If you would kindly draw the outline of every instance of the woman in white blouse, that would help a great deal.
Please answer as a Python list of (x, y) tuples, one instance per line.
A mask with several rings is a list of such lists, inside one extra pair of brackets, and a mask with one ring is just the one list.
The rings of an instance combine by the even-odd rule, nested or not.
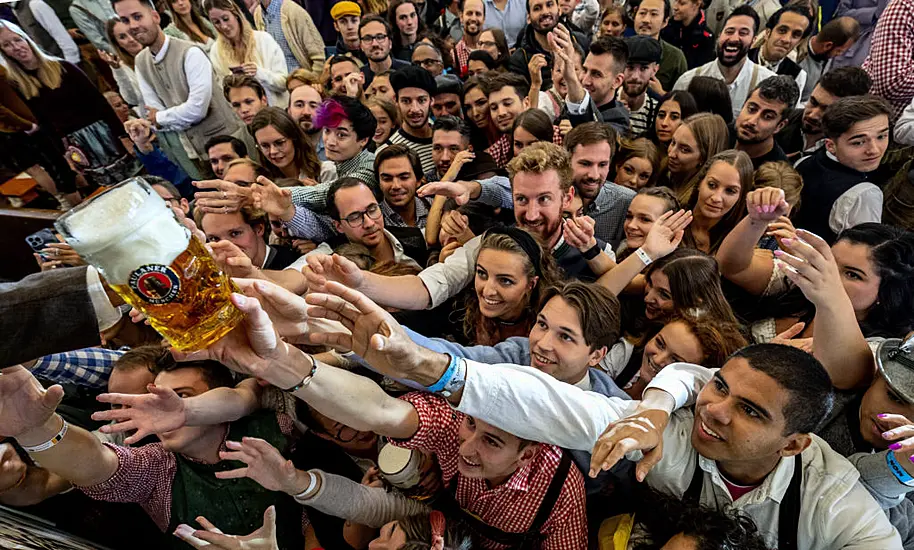
[(243, 73), (254, 77), (262, 84), (266, 91), (270, 105), (284, 107), (288, 104), (288, 97), (285, 85), (287, 74), (287, 68), (281, 48), (268, 33), (254, 30), (236, 5), (232, 0), (205, 0), (203, 4), (205, 12), (216, 29), (218, 36), (210, 54), (210, 58), (217, 76), (221, 78), (231, 73)]

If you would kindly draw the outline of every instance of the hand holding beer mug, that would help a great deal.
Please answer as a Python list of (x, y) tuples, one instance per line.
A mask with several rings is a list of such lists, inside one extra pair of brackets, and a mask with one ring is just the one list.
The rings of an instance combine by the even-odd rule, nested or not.
[(83, 259), (97, 268), (114, 290), (129, 304), (145, 315), (153, 327), (179, 351), (193, 351), (203, 349), (217, 341), (233, 329), (242, 320), (242, 314), (230, 301), (233, 286), (229, 278), (220, 271), (202, 243), (180, 223), (162, 198), (140, 177), (126, 180), (61, 216), (54, 225), (64, 238)]

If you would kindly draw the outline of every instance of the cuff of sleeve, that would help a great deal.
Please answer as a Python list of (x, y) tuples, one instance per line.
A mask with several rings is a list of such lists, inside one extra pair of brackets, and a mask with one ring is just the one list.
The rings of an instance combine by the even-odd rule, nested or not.
[(590, 100), (589, 92), (585, 91), (585, 95), (583, 99), (580, 103), (575, 103), (567, 99), (565, 100), (566, 106), (570, 114), (578, 115), (582, 115), (586, 110), (586, 106), (589, 104)]
[(480, 188), (480, 194), (476, 201), (494, 207), (513, 208), (513, 204), (506, 204), (503, 199), (505, 192), (510, 199), (509, 184), (504, 190), (504, 194), (500, 188), (502, 180), (508, 180), (502, 176), (495, 176), (483, 180), (479, 180)]
[(99, 331), (104, 331), (115, 325), (121, 318), (121, 311), (112, 305), (108, 297), (100, 280), (98, 272), (93, 266), (88, 266), (86, 273), (87, 290), (93, 307), (95, 312)]

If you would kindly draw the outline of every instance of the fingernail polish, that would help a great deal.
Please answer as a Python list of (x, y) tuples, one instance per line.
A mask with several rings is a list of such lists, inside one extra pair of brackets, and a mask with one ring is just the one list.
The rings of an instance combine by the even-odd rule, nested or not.
[(885, 438), (891, 437), (893, 434), (892, 430), (884, 432), (880, 435)]
[(914, 462), (914, 455), (913, 455), (909, 457), (909, 459), (913, 464)]
[(877, 417), (879, 418), (883, 418), (887, 417), (887, 414), (878, 414)]
[(784, 252), (778, 249), (776, 250), (774, 250), (773, 254), (776, 256), (780, 257), (781, 256), (785, 253)]
[(893, 451), (896, 451), (901, 448), (901, 443), (894, 443), (888, 447)]

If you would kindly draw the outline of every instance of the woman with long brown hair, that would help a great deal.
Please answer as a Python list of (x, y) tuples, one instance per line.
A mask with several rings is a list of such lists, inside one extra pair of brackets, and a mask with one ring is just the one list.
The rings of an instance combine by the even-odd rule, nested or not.
[(236, 4), (231, 0), (204, 0), (203, 5), (206, 15), (213, 24), (217, 33), (216, 39), (210, 53), (214, 71), (220, 79), (232, 73), (242, 73), (255, 78), (265, 89), (270, 105), (284, 107), (288, 104), (288, 94), (286, 90), (287, 67), (282, 50), (269, 33), (253, 29)]
[(686, 230), (683, 242), (685, 246), (690, 246), (710, 254), (716, 253), (722, 241), (745, 215), (745, 197), (751, 189), (754, 176), (754, 169), (750, 158), (744, 151), (726, 150), (708, 159), (694, 178), (693, 189), (686, 207), (692, 210), (693, 221)]
[(164, 32), (170, 36), (192, 42), (201, 45), (205, 51), (209, 51), (216, 37), (212, 24), (203, 17), (193, 0), (166, 0), (167, 5), (173, 16), (172, 24), (165, 28)]
[(688, 186), (694, 176), (708, 159), (729, 147), (729, 132), (725, 122), (720, 116), (707, 113), (698, 113), (686, 119), (675, 131), (669, 144), (665, 167), (662, 171), (658, 184), (670, 187), (684, 203), (688, 201), (692, 190)]
[(277, 107), (266, 107), (256, 114), (250, 125), (250, 130), (260, 150), (264, 166), (273, 178), (296, 178), (307, 184), (313, 185), (320, 182), (321, 163), (300, 127), (284, 110)]

